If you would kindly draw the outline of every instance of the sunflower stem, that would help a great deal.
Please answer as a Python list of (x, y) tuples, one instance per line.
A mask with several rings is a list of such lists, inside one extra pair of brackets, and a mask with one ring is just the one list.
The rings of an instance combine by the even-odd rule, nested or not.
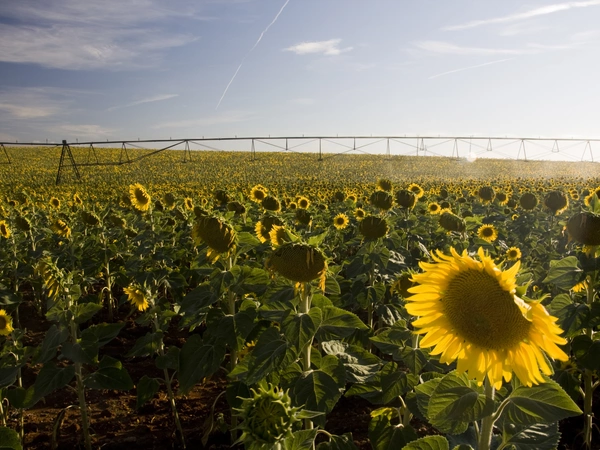
[[(479, 436), (479, 441), (478, 450), (489, 450), (493, 434), (494, 414), (490, 414), (489, 416), (483, 418), (481, 422), (481, 426)], [(495, 389), (487, 377), (486, 378), (484, 383), (485, 389), (485, 394), (487, 398), (494, 401), (495, 393)]]
[[(82, 363), (76, 362), (74, 364), (76, 380), (76, 388), (78, 397), (84, 440), (86, 450), (92, 450), (90, 431), (89, 428), (89, 422), (88, 413), (85, 396), (85, 390), (82, 371)], [(78, 333), (78, 327), (73, 317), (70, 322), (70, 331), (72, 343), (77, 345)], [(70, 309), (70, 301), (68, 304), (68, 309)]]
[[(300, 288), (300, 313), (305, 314), (309, 312), (311, 304), (310, 285), (308, 282), (302, 282)], [(302, 360), (304, 371), (309, 371), (311, 366), (311, 359), (312, 337), (304, 349), (302, 353)], [(309, 419), (304, 419), (304, 425), (305, 429), (313, 429), (313, 422)]]
[[(584, 422), (584, 440), (586, 448), (591, 448), (592, 443), (593, 411), (593, 395), (594, 391), (593, 372), (589, 369), (585, 369), (583, 374), (584, 388), (584, 409), (583, 409), (585, 421)], [(587, 277), (586, 297), (588, 305), (591, 307), (593, 303), (595, 295), (594, 289), (595, 279), (595, 273)], [(593, 330), (591, 326), (586, 329), (586, 334), (591, 340), (593, 336)]]

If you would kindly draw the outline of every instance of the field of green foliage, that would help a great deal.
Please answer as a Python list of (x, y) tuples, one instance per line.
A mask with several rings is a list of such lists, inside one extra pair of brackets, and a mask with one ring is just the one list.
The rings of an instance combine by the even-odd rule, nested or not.
[[(77, 163), (101, 161), (111, 165), (80, 166), (80, 181), (66, 164), (61, 185), (55, 184), (61, 148), (6, 148), (11, 162), (0, 157), (0, 448), (30, 448), (28, 414), (58, 392), (76, 393), (78, 446), (88, 450), (105, 444), (89, 412), (89, 397), (94, 391), (134, 393), (136, 411), (157, 398), (169, 405), (174, 448), (186, 448), (192, 436), (180, 418), (179, 405), (194, 388), (219, 378), (222, 388), (211, 400), (227, 399), (226, 413), (210, 415), (202, 424), (201, 444), (210, 448), (214, 434), (226, 432), (229, 445), (250, 449), (454, 449), (458, 450), (596, 448), (598, 441), (594, 392), (600, 383), (600, 300), (596, 294), (600, 281), (600, 168), (597, 164), (481, 159), (473, 162), (435, 157), (387, 157), (380, 155), (327, 155), (319, 162), (315, 154), (263, 153), (195, 152), (185, 160), (182, 151), (167, 151), (146, 157), (150, 150), (128, 149), (125, 161), (121, 149), (72, 148)], [(330, 432), (328, 419), (341, 399), (362, 399), (369, 403), (368, 444), (354, 442), (352, 419), (341, 433)], [(60, 448), (59, 430), (68, 407), (57, 416), (45, 448)], [(45, 325), (37, 340), (23, 324), (34, 320)], [(122, 337), (131, 324), (144, 331), (131, 343)], [(143, 375), (134, 366), (150, 361), (154, 369)], [(119, 352), (105, 350), (119, 342), (128, 342)]]

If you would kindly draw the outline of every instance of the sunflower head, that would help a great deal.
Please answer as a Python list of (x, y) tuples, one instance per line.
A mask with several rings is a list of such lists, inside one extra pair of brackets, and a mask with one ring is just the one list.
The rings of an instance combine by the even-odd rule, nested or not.
[(138, 287), (134, 286), (130, 286), (123, 289), (124, 293), (127, 295), (128, 299), (132, 304), (135, 308), (136, 306), (139, 311), (145, 311), (149, 307), (149, 303), (143, 291)]
[(269, 214), (265, 214), (260, 221), (258, 221), (255, 227), (256, 236), (262, 243), (267, 242), (270, 238), (270, 233), (272, 229), (275, 225), (279, 226), (283, 226), (283, 221), (279, 218), (273, 215)]
[(489, 224), (484, 224), (479, 228), (478, 233), (478, 237), (490, 243), (496, 240), (498, 236), (498, 234), (497, 230), (493, 225)]
[(218, 189), (214, 193), (214, 197), (217, 202), (217, 204), (222, 205), (226, 205), (231, 199), (227, 191)]
[(386, 220), (380, 217), (374, 216), (366, 216), (360, 223), (358, 228), (365, 240), (376, 240), (385, 237), (389, 229), (388, 224)]
[(393, 184), (391, 180), (382, 178), (383, 179), (378, 179), (377, 183), (376, 184), (377, 189), (382, 191), (389, 192), (391, 193), (393, 188)]
[(262, 207), (266, 210), (269, 211), (277, 212), (281, 210), (281, 205), (279, 201), (276, 197), (267, 194), (261, 202)]
[(324, 255), (319, 249), (307, 244), (290, 242), (278, 247), (269, 258), (266, 264), (269, 269), (278, 273), (288, 279), (297, 282), (308, 282), (318, 278), (323, 278), (327, 268), (327, 264)]
[(307, 210), (303, 208), (297, 208), (295, 211), (295, 218), (298, 223), (305, 225), (309, 225), (312, 221), (312, 217), (311, 213)]
[(170, 192), (169, 192), (164, 195), (163, 200), (164, 205), (169, 209), (173, 209), (174, 207), (176, 202), (176, 198), (174, 194)]
[(308, 209), (311, 203), (309, 199), (307, 197), (301, 196), (297, 199), (297, 202), (296, 202), (299, 208), (304, 209)]
[(563, 212), (567, 208), (569, 204), (567, 195), (563, 192), (558, 190), (553, 190), (548, 193), (544, 198), (544, 206), (550, 211), (554, 214), (557, 215)]
[(443, 228), (449, 232), (456, 232), (463, 233), (466, 229), (466, 224), (463, 218), (456, 215), (449, 211), (445, 211), (440, 214), (439, 224)]
[(346, 214), (341, 213), (336, 215), (333, 219), (333, 224), (336, 229), (340, 230), (344, 229), (348, 226), (349, 222), (349, 220)]
[(505, 205), (506, 205), (509, 199), (508, 195), (506, 193), (502, 192), (498, 192), (496, 195), (496, 198), (500, 205), (504, 206)]
[(333, 201), (336, 202), (341, 202), (345, 201), (346, 198), (346, 194), (344, 192), (340, 191), (336, 191), (333, 195)]
[(518, 261), (505, 271), (499, 269), (481, 247), (478, 251), (479, 261), (473, 258), (465, 251), (460, 255), (451, 247), (451, 256), (439, 252), (433, 257), (434, 263), (419, 263), (423, 273), (413, 275), (412, 279), (418, 285), (408, 289), (413, 295), (407, 299), (406, 311), (419, 318), (412, 323), (417, 333), (424, 335), (421, 344), (424, 348), (434, 346), (431, 355), (440, 355), (440, 361), (446, 364), (458, 359), (457, 372), (466, 372), (481, 385), (486, 376), (496, 388), (501, 388), (503, 379), (510, 382), (513, 371), (523, 384), (528, 386), (544, 382), (544, 376), (553, 373), (542, 350), (550, 357), (564, 361), (569, 357), (557, 346), (565, 344), (566, 340), (558, 336), (563, 332), (555, 323), (557, 319), (549, 315), (540, 301), (526, 301), (516, 296), (516, 276), (521, 265)]
[(392, 195), (388, 192), (379, 190), (372, 193), (370, 197), (370, 203), (374, 205), (377, 208), (384, 211), (390, 210), (393, 204), (393, 199)]
[(274, 247), (278, 247), (284, 245), (285, 243), (292, 242), (293, 237), (283, 225), (273, 225), (269, 233), (269, 238), (271, 243)]
[(429, 213), (434, 215), (436, 214), (440, 214), (442, 210), (441, 206), (436, 202), (431, 202), (433, 203), (429, 203), (427, 208)]
[(100, 220), (98, 216), (93, 212), (90, 212), (83, 210), (81, 212), (81, 217), (83, 222), (87, 225), (91, 226), (95, 226), (99, 224)]
[(129, 190), (130, 196), (129, 196), (131, 204), (136, 209), (140, 211), (148, 211), (151, 203), (151, 198), (145, 189), (140, 183), (135, 183), (137, 184), (130, 185)]
[(520, 249), (516, 247), (510, 247), (506, 252), (506, 256), (507, 260), (512, 261), (516, 261), (520, 259), (522, 255)]
[(354, 215), (358, 221), (362, 221), (366, 216), (366, 212), (361, 208), (356, 208), (354, 212)]
[(583, 245), (595, 246), (600, 245), (600, 216), (593, 213), (584, 211), (577, 213), (570, 218), (567, 223), (567, 230), (571, 239)]
[(83, 205), (83, 201), (77, 192), (73, 196), (73, 204), (77, 206), (81, 206)]
[(255, 202), (260, 203), (266, 196), (268, 191), (265, 187), (259, 184), (254, 186), (251, 190), (250, 195), (250, 199)]
[(6, 313), (5, 309), (0, 309), (0, 335), (4, 335), (5, 336), (10, 334), (14, 329), (12, 325), (12, 317)]
[[(216, 260), (220, 254), (228, 253), (235, 247), (236, 234), (235, 230), (228, 224), (213, 216), (204, 216), (197, 219), (192, 230), (192, 237), (196, 243), (205, 242), (209, 248), (209, 259)], [(216, 257), (213, 259), (212, 256)]]
[(192, 200), (190, 197), (186, 197), (184, 200), (184, 207), (186, 210), (191, 211), (194, 209), (194, 205)]
[(479, 198), (481, 199), (483, 203), (488, 203), (494, 200), (495, 196), (495, 192), (492, 186), (483, 186), (479, 189), (478, 194)]
[(49, 202), (50, 206), (54, 208), (55, 209), (60, 209), (61, 203), (59, 199), (55, 197), (51, 197), (50, 201)]
[(71, 229), (66, 222), (61, 219), (56, 219), (51, 226), (51, 229), (58, 235), (63, 237), (68, 238), (71, 236)]
[(406, 189), (402, 189), (395, 193), (395, 199), (397, 204), (402, 208), (408, 209), (412, 209), (416, 203), (417, 199), (416, 195), (411, 191)]
[(413, 193), (417, 198), (417, 199), (423, 196), (424, 195), (424, 191), (422, 187), (419, 185), (415, 183), (411, 183), (408, 187), (407, 189)]
[(0, 235), (4, 238), (8, 239), (11, 235), (11, 231), (6, 222), (7, 221), (2, 220), (1, 222), (0, 220)]

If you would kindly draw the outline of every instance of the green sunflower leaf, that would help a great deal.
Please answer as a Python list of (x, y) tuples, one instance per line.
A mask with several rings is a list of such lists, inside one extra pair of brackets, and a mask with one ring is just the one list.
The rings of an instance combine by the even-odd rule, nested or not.
[(510, 424), (505, 425), (503, 431), (503, 447), (514, 450), (528, 450), (532, 449), (541, 450), (552, 450), (557, 448), (560, 440), (560, 433), (558, 429), (558, 423), (550, 424), (538, 424), (528, 427), (520, 427)]
[(441, 436), (428, 436), (412, 442), (402, 448), (402, 450), (449, 450), (449, 446), (448, 441), (445, 437)]
[(547, 276), (543, 281), (543, 283), (551, 283), (559, 288), (567, 290), (572, 288), (579, 281), (582, 271), (582, 270), (578, 265), (578, 260), (576, 256), (570, 256), (559, 260), (554, 260), (550, 261), (550, 268)]
[(22, 450), (21, 440), (17, 432), (10, 428), (4, 427), (0, 427), (0, 450)]
[(502, 413), (501, 419), (518, 426), (528, 426), (537, 424), (552, 423), (565, 418), (583, 414), (579, 408), (568, 395), (556, 382), (548, 380), (544, 383), (530, 387), (523, 386), (519, 386), (509, 395), (507, 404)]

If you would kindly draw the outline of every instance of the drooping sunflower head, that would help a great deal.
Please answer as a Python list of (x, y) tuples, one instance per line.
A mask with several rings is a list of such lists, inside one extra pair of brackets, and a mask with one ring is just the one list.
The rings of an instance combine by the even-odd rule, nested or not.
[(356, 208), (354, 211), (354, 215), (358, 221), (362, 221), (366, 216), (366, 212), (361, 208)]
[(169, 209), (173, 209), (175, 205), (176, 201), (176, 198), (174, 194), (170, 192), (167, 192), (163, 197), (163, 202), (165, 207)]
[(184, 207), (186, 210), (191, 211), (194, 209), (194, 205), (192, 200), (190, 197), (186, 197), (184, 200)]
[(8, 336), (14, 329), (12, 325), (12, 317), (6, 313), (5, 309), (0, 309), (0, 335)]
[(479, 197), (483, 203), (488, 203), (494, 200), (496, 194), (492, 186), (483, 186), (479, 189), (478, 194)]
[(137, 184), (130, 185), (129, 190), (130, 196), (129, 196), (131, 204), (139, 211), (148, 211), (151, 203), (151, 198), (145, 189), (140, 183), (135, 183)]
[(0, 235), (4, 238), (8, 239), (11, 235), (11, 231), (6, 221), (2, 220), (1, 222), (0, 220)]
[(346, 194), (342, 191), (335, 191), (332, 197), (333, 202), (343, 202), (346, 198)]
[(507, 260), (512, 261), (516, 261), (520, 259), (522, 255), (520, 249), (516, 247), (509, 247), (506, 252), (506, 256)]
[(276, 197), (269, 195), (267, 195), (261, 202), (262, 207), (267, 211), (278, 212), (281, 210), (281, 205), (279, 201)]
[(338, 213), (333, 219), (333, 224), (336, 229), (340, 230), (344, 229), (348, 226), (349, 222), (347, 215), (343, 213)]
[(566, 210), (569, 204), (568, 197), (564, 192), (558, 190), (554, 190), (549, 192), (544, 198), (544, 206), (555, 215), (559, 214)]
[(295, 218), (298, 223), (308, 226), (311, 223), (312, 219), (312, 215), (307, 209), (301, 208), (297, 208), (295, 211)]
[(77, 192), (73, 196), (73, 204), (77, 206), (81, 206), (83, 205), (83, 201)]
[(442, 228), (449, 232), (456, 232), (463, 233), (466, 229), (466, 224), (464, 219), (458, 216), (447, 210), (445, 210), (440, 214), (440, 218), (439, 223)]
[(21, 215), (18, 215), (15, 219), (15, 224), (17, 229), (24, 232), (29, 232), (31, 229), (31, 223), (29, 219), (28, 218)]
[(501, 388), (502, 380), (510, 381), (513, 372), (527, 386), (544, 382), (542, 374), (550, 375), (552, 370), (541, 350), (554, 359), (567, 360), (568, 356), (557, 346), (567, 343), (559, 335), (563, 332), (556, 324), (557, 319), (549, 315), (540, 301), (525, 301), (516, 295), (516, 278), (520, 265), (519, 260), (505, 271), (500, 270), (481, 247), (478, 251), (479, 261), (473, 258), (465, 251), (460, 255), (452, 247), (450, 256), (438, 251), (433, 263), (419, 263), (423, 273), (413, 275), (412, 280), (419, 284), (408, 291), (414, 295), (407, 299), (407, 311), (414, 316), (420, 317), (412, 323), (417, 333), (424, 335), (420, 345), (424, 347), (436, 346), (430, 354), (440, 356), (440, 361), (446, 364), (458, 359), (457, 371), (467, 373), (481, 385), (486, 376), (496, 388)]
[(490, 224), (483, 224), (478, 230), (478, 237), (488, 242), (493, 242), (497, 239), (498, 235), (497, 229), (492, 225)]
[(286, 243), (293, 241), (293, 235), (282, 225), (273, 225), (269, 233), (269, 236), (271, 243), (274, 247), (278, 247), (283, 245)]
[(227, 191), (219, 189), (214, 192), (214, 197), (218, 205), (226, 205), (231, 199)]
[(403, 189), (396, 192), (395, 197), (396, 203), (402, 208), (408, 209), (412, 209), (416, 203), (417, 197), (413, 192), (407, 189)]
[(391, 180), (382, 178), (383, 179), (378, 179), (376, 186), (378, 190), (389, 192), (391, 193), (393, 188), (393, 184)]
[(63, 237), (68, 238), (71, 236), (71, 229), (65, 221), (61, 219), (56, 219), (53, 223), (50, 228), (58, 235)]
[(205, 242), (209, 248), (207, 255), (211, 261), (216, 261), (221, 254), (228, 253), (234, 249), (237, 235), (234, 229), (228, 224), (213, 216), (203, 216), (196, 220), (192, 230), (192, 237), (197, 245), (201, 242)]
[(256, 184), (251, 190), (250, 195), (250, 199), (255, 202), (260, 203), (266, 196), (268, 191), (265, 187), (259, 184)]
[(60, 209), (61, 203), (59, 199), (55, 197), (51, 197), (50, 201), (49, 202), (50, 206), (54, 208), (55, 209)]
[(99, 224), (100, 220), (98, 216), (93, 212), (82, 210), (81, 213), (81, 218), (83, 222), (87, 225), (91, 226), (95, 226)]
[(124, 293), (127, 295), (128, 299), (132, 304), (135, 308), (136, 306), (139, 311), (145, 311), (149, 307), (149, 303), (144, 292), (138, 287), (134, 286), (130, 286), (123, 289)]
[(375, 216), (366, 216), (360, 223), (358, 228), (365, 240), (376, 240), (385, 237), (389, 229), (387, 221), (383, 218)]
[(268, 259), (266, 263), (267, 268), (276, 272), (288, 279), (297, 282), (309, 282), (320, 277), (324, 282), (325, 273), (327, 269), (327, 263), (323, 254), (319, 249), (307, 244), (296, 242), (290, 242), (278, 247)]
[(391, 194), (385, 191), (379, 190), (372, 193), (370, 197), (370, 203), (380, 210), (386, 211), (392, 208), (393, 202), (393, 198)]
[(567, 230), (571, 239), (584, 245), (593, 246), (600, 245), (600, 216), (590, 212), (584, 211), (575, 214), (567, 221)]

